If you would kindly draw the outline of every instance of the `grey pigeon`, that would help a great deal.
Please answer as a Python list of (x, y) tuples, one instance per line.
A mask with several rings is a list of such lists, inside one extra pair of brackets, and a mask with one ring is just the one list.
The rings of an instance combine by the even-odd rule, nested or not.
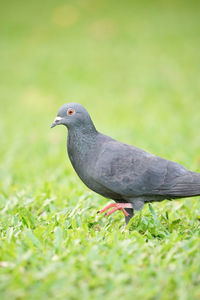
[(68, 132), (67, 147), (70, 160), (77, 174), (87, 187), (99, 194), (107, 198), (113, 199), (116, 203), (110, 204), (98, 212), (103, 212), (111, 208), (113, 208), (105, 215), (109, 215), (117, 210), (122, 210), (125, 216), (126, 225), (134, 214), (134, 210), (141, 210), (144, 204), (149, 202), (175, 199), (200, 195), (200, 173), (193, 172), (188, 170), (183, 166), (177, 163), (153, 155), (136, 147), (119, 142), (97, 131), (87, 111), (81, 104), (75, 103), (63, 104), (59, 110), (56, 118), (50, 127), (62, 124), (68, 128)]

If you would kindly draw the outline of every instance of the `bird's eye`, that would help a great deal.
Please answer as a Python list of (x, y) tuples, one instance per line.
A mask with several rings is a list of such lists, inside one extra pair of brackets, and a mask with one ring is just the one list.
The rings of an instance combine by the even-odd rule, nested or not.
[(75, 112), (76, 111), (72, 108), (69, 108), (67, 111), (67, 115), (69, 115), (69, 116), (74, 114)]

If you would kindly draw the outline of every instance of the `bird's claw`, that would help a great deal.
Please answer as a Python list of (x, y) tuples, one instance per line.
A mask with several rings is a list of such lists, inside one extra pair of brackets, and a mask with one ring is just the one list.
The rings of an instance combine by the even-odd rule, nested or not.
[(133, 208), (131, 203), (112, 203), (108, 205), (104, 208), (98, 211), (97, 213), (102, 213), (106, 211), (110, 208), (112, 208), (109, 212), (105, 213), (105, 216), (109, 216), (110, 215), (116, 211), (118, 210), (122, 210), (125, 216), (129, 216), (129, 213), (124, 209), (127, 208)]

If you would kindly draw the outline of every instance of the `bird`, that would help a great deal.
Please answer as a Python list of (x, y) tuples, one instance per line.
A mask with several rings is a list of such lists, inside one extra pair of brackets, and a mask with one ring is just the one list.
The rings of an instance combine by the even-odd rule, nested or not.
[(134, 210), (141, 210), (146, 203), (180, 198), (191, 197), (200, 195), (200, 173), (190, 171), (181, 164), (159, 157), (134, 146), (120, 142), (108, 136), (98, 132), (88, 112), (85, 107), (78, 103), (68, 103), (61, 106), (55, 119), (50, 128), (52, 128), (58, 125), (63, 125), (68, 129), (67, 148), (69, 158), (74, 169), (80, 178), (87, 187), (103, 197), (114, 200), (114, 202), (109, 204), (104, 208), (98, 211), (98, 213), (108, 212), (104, 215), (108, 216), (118, 210), (122, 211), (125, 217), (126, 226), (134, 215)]

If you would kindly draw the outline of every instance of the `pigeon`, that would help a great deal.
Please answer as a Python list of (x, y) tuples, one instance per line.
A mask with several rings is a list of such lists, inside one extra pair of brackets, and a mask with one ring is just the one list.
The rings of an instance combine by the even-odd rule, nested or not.
[(88, 188), (101, 195), (107, 198), (116, 201), (97, 212), (102, 213), (107, 211), (106, 215), (108, 216), (118, 210), (122, 211), (125, 217), (126, 225), (134, 215), (134, 210), (141, 210), (146, 203), (168, 199), (169, 200), (200, 195), (200, 174), (189, 170), (180, 164), (154, 155), (138, 148), (118, 141), (97, 131), (93, 122), (87, 110), (80, 103), (69, 103), (61, 106), (55, 119), (50, 128), (52, 128), (58, 125), (64, 125), (68, 130), (67, 147), (68, 155), (73, 167), (80, 178)]

